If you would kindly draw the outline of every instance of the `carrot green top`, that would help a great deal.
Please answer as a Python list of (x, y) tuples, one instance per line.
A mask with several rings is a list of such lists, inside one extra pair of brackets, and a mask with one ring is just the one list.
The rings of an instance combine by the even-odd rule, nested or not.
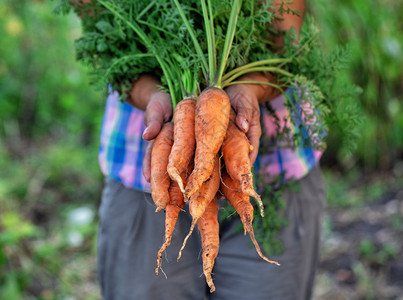
[[(344, 139), (347, 143), (353, 141), (354, 129), (358, 114), (354, 108), (352, 99), (357, 95), (358, 89), (351, 84), (337, 79), (337, 71), (346, 65), (349, 52), (340, 47), (327, 56), (319, 46), (319, 32), (312, 18), (308, 16), (298, 38), (293, 30), (286, 32), (277, 32), (271, 24), (276, 20), (276, 16), (285, 13), (299, 13), (288, 8), (288, 1), (283, 1), (280, 6), (274, 7), (270, 1), (244, 0), (190, 0), (186, 1), (172, 0), (168, 1), (148, 0), (125, 1), (121, 0), (97, 0), (90, 4), (90, 13), (82, 16), (83, 34), (76, 42), (77, 58), (86, 64), (92, 66), (93, 82), (103, 90), (109, 82), (124, 100), (127, 91), (140, 73), (152, 72), (161, 77), (162, 88), (169, 92), (174, 105), (186, 96), (197, 96), (204, 87), (213, 86), (224, 88), (230, 85), (243, 83), (237, 79), (242, 75), (252, 71), (276, 73), (278, 82), (265, 83), (283, 91), (285, 87), (302, 86), (310, 95), (310, 100), (316, 108), (314, 115), (323, 119), (322, 126), (335, 126), (349, 138)], [(284, 34), (284, 48), (280, 53), (272, 52), (273, 44), (267, 37)], [(285, 104), (288, 110), (297, 112), (297, 106), (284, 94)], [(70, 1), (62, 0), (59, 10), (68, 9)], [(292, 114), (292, 118), (298, 118), (298, 114)], [(247, 82), (258, 84), (262, 82)]]

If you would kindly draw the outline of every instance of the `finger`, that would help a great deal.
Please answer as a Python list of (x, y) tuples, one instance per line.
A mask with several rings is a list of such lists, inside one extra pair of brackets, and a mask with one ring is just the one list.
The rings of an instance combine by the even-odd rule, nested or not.
[(144, 117), (144, 122), (146, 126), (146, 128), (143, 133), (143, 138), (148, 141), (154, 139), (158, 134), (161, 129), (162, 125), (164, 121), (164, 113), (162, 105), (157, 101), (150, 101), (148, 105), (147, 106)]
[(162, 119), (160, 120), (154, 119), (153, 121), (149, 122), (148, 121), (148, 125), (146, 128), (143, 133), (143, 139), (150, 141), (156, 138), (161, 129), (163, 120)]
[(234, 108), (237, 114), (236, 121), (237, 126), (244, 132), (248, 132), (253, 122), (254, 110), (253, 108), (248, 106), (250, 104), (246, 101), (242, 102), (238, 102), (234, 103)]
[(151, 176), (151, 155), (154, 142), (154, 140), (150, 141), (149, 141), (146, 148), (144, 157), (143, 162), (143, 175), (146, 181), (149, 182), (150, 182)]
[(147, 106), (144, 117), (144, 121), (146, 128), (143, 133), (143, 138), (146, 140), (151, 140), (155, 138), (159, 133), (164, 122), (168, 122), (170, 120), (172, 113), (172, 104), (169, 97), (168, 93), (155, 93)]
[(150, 100), (151, 104), (157, 106), (157, 108), (158, 112), (162, 114), (164, 122), (169, 122), (172, 116), (172, 104), (171, 99), (169, 94), (165, 92), (159, 92), (154, 94), (153, 94)]
[(237, 116), (235, 122), (240, 129), (244, 132), (247, 132), (249, 128), (249, 120), (248, 116), (245, 115), (245, 112), (243, 112), (243, 105), (242, 103), (244, 99), (243, 93), (241, 88), (240, 90), (240, 86), (230, 86), (230, 87), (226, 89), (227, 94), (231, 102), (231, 105), (235, 111)]

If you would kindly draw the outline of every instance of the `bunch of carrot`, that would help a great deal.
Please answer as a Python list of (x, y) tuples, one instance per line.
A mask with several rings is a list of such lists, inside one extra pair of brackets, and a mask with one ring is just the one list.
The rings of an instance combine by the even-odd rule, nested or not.
[[(166, 209), (165, 241), (158, 253), (156, 274), (161, 267), (161, 258), (164, 251), (169, 246), (178, 216), (185, 203), (189, 202), (188, 208), (192, 218), (191, 227), (179, 252), (178, 259), (180, 258), (187, 242), (196, 225), (201, 235), (203, 254), (203, 271), (211, 293), (215, 288), (212, 278), (212, 271), (219, 248), (218, 200), (224, 196), (240, 216), (245, 230), (249, 235), (260, 257), (270, 263), (279, 264), (264, 256), (255, 238), (252, 226), (254, 208), (250, 202), (250, 197), (254, 197), (259, 204), (261, 216), (263, 216), (263, 203), (254, 189), (249, 154), (253, 149), (244, 132), (239, 129), (235, 123), (235, 113), (231, 108), (230, 100), (224, 89), (227, 85), (243, 83), (237, 80), (241, 75), (251, 71), (256, 71), (256, 66), (261, 71), (266, 71), (265, 66), (283, 62), (282, 60), (274, 59), (248, 64), (231, 70), (227, 70), (231, 47), (235, 34), (237, 17), (240, 11), (241, 1), (234, 0), (230, 15), (224, 46), (220, 49), (221, 61), (217, 61), (214, 26), (211, 2), (201, 1), (206, 34), (208, 62), (204, 61), (203, 49), (197, 40), (193, 38), (194, 47), (204, 65), (203, 72), (207, 87), (196, 96), (195, 84), (185, 85), (189, 80), (184, 82), (185, 97), (176, 106), (173, 117), (173, 123), (165, 124), (154, 143), (151, 158), (151, 192), (158, 211)], [(191, 36), (195, 38), (196, 34), (177, 0), (173, 0)], [(282, 71), (278, 68), (269, 67), (267, 71)], [(262, 82), (247, 82), (259, 84)]]
[[(253, 208), (248, 197), (254, 197), (258, 202), (263, 217), (263, 203), (254, 189), (249, 155), (252, 148), (245, 134), (235, 125), (235, 114), (231, 109), (230, 100), (224, 90), (227, 86), (238, 84), (266, 84), (282, 91), (283, 87), (276, 83), (241, 80), (242, 75), (252, 72), (271, 72), (282, 76), (281, 82), (292, 82), (294, 75), (284, 70), (284, 65), (290, 62), (290, 58), (281, 58), (267, 51), (267, 26), (272, 20), (271, 14), (267, 14), (267, 7), (254, 0), (226, 0), (222, 3), (204, 0), (182, 1), (177, 0), (165, 1), (124, 1), (96, 0), (107, 24), (112, 18), (119, 28), (124, 27), (128, 30), (114, 39), (135, 35), (127, 49), (138, 52), (124, 55), (108, 66), (106, 74), (111, 74), (112, 69), (122, 76), (119, 66), (120, 62), (151, 59), (153, 68), (156, 64), (162, 72), (162, 81), (169, 92), (175, 109), (172, 123), (166, 123), (155, 140), (151, 156), (151, 194), (158, 211), (166, 210), (165, 241), (158, 253), (156, 274), (161, 267), (161, 257), (166, 248), (170, 245), (173, 231), (180, 212), (187, 201), (193, 220), (188, 234), (179, 253), (179, 258), (196, 225), (201, 234), (203, 253), (203, 271), (211, 291), (215, 290), (211, 274), (219, 248), (218, 199), (225, 197), (236, 210), (259, 255), (268, 262), (278, 264), (263, 255), (252, 230)], [(250, 52), (256, 52), (254, 61), (249, 59)], [(94, 31), (98, 33), (100, 24), (96, 22)], [(150, 71), (140, 64), (140, 71)]]
[(165, 242), (158, 253), (156, 274), (161, 266), (161, 260), (162, 254), (170, 243), (173, 231), (180, 212), (185, 202), (189, 201), (189, 210), (193, 220), (189, 233), (185, 239), (179, 254), (179, 259), (187, 241), (196, 225), (201, 233), (203, 253), (203, 271), (211, 292), (215, 290), (211, 275), (215, 259), (218, 253), (219, 246), (218, 199), (224, 196), (239, 214), (245, 230), (249, 235), (259, 255), (265, 260), (271, 263), (279, 264), (270, 260), (263, 255), (255, 238), (252, 227), (253, 213), (253, 207), (249, 200), (250, 196), (256, 198), (262, 207), (260, 198), (254, 189), (249, 154), (252, 149), (246, 136), (235, 124), (235, 114), (232, 110), (228, 96), (222, 89), (212, 87), (204, 90), (197, 99), (183, 99), (176, 107), (173, 118), (173, 123), (166, 123), (154, 142), (151, 159), (151, 186), (152, 196), (158, 211), (166, 209)]
[[(210, 288), (214, 291), (211, 274), (219, 245), (217, 216), (218, 212), (217, 200), (224, 196), (236, 210), (258, 253), (264, 260), (274, 263), (263, 255), (256, 241), (252, 227), (253, 208), (249, 200), (250, 196), (257, 200), (263, 216), (263, 205), (258, 194), (254, 191), (249, 154), (252, 147), (244, 133), (236, 126), (234, 113), (224, 89), (235, 84), (258, 84), (271, 86), (282, 92), (289, 86), (302, 87), (312, 104), (312, 117), (341, 125), (342, 133), (347, 128), (343, 122), (350, 113), (340, 107), (339, 93), (330, 103), (326, 98), (333, 94), (337, 63), (344, 64), (345, 60), (338, 47), (329, 60), (317, 49), (317, 30), (313, 23), (306, 27), (298, 38), (293, 31), (287, 33), (272, 26), (281, 19), (283, 13), (299, 14), (288, 6), (293, 1), (227, 0), (186, 0), (152, 1), (99, 0), (86, 2), (91, 13), (83, 16), (83, 36), (76, 44), (78, 58), (88, 65), (92, 65), (95, 81), (104, 86), (107, 81), (124, 96), (125, 92), (131, 89), (133, 81), (139, 74), (151, 72), (161, 77), (164, 89), (170, 94), (174, 110), (173, 123), (166, 123), (154, 143), (151, 164), (151, 184), (152, 196), (158, 211), (166, 209), (165, 242), (159, 251), (156, 272), (160, 269), (162, 254), (169, 245), (180, 212), (187, 201), (193, 220), (189, 234), (184, 241), (181, 254), (189, 237), (196, 225), (201, 233), (203, 250), (203, 270)], [(277, 76), (277, 82), (245, 81), (243, 75), (251, 72), (268, 72)], [(291, 120), (300, 125), (300, 112), (292, 100), (285, 96), (286, 106), (296, 114), (290, 114)], [(280, 53), (272, 52), (273, 45), (268, 36), (284, 36), (284, 48)], [(324, 132), (315, 127), (312, 132), (319, 136)], [(262, 229), (268, 230), (267, 222), (262, 222)], [(70, 1), (63, 1), (63, 5), (69, 5)]]

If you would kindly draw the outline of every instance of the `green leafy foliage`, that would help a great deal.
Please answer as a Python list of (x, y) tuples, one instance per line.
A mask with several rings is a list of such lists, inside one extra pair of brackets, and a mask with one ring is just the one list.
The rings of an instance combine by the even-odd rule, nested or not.
[[(307, 18), (299, 38), (293, 30), (287, 33), (274, 30), (273, 22), (278, 21), (274, 15), (275, 8), (269, 1), (260, 6), (256, 1), (211, 1), (211, 14), (202, 13), (201, 1), (194, 0), (179, 4), (175, 1), (138, 1), (134, 2), (102, 0), (77, 9), (83, 18), (83, 35), (76, 42), (78, 59), (93, 67), (94, 81), (103, 87), (109, 82), (126, 97), (125, 92), (129, 89), (139, 73), (151, 71), (161, 76), (163, 82), (171, 94), (174, 104), (188, 94), (194, 94), (196, 86), (200, 89), (210, 85), (227, 86), (239, 76), (247, 72), (257, 70), (278, 73), (278, 88), (286, 86), (295, 86), (304, 92), (297, 98), (300, 102), (311, 101), (313, 108), (310, 116), (305, 112), (306, 118), (324, 120), (316, 122), (319, 126), (308, 128), (311, 133), (320, 136), (324, 135), (325, 125), (337, 127), (342, 134), (343, 147), (351, 151), (357, 136), (356, 127), (360, 120), (355, 101), (360, 90), (351, 83), (337, 80), (337, 76), (348, 64), (349, 52), (341, 47), (336, 47), (330, 54), (325, 54), (319, 44), (319, 30), (312, 18)], [(285, 35), (285, 46), (281, 52), (271, 51), (273, 44), (268, 36)], [(277, 11), (299, 14), (288, 7), (288, 2), (284, 1)], [(291, 117), (299, 115), (290, 99), (287, 103), (291, 111), (296, 111)], [(296, 134), (294, 142), (298, 144), (308, 142), (301, 139), (301, 135)], [(241, 6), (238, 14), (234, 11), (234, 4)], [(319, 143), (313, 147), (324, 149), (324, 143)], [(307, 126), (302, 122), (293, 122), (299, 126)], [(250, 62), (259, 62), (253, 66), (248, 67)], [(280, 65), (271, 63), (275, 58)]]
[(264, 251), (270, 255), (279, 255), (283, 253), (284, 249), (282, 242), (278, 239), (278, 235), (280, 232), (288, 223), (283, 214), (285, 208), (285, 204), (283, 196), (284, 190), (282, 189), (277, 189), (267, 184), (261, 196), (265, 201), (265, 218), (258, 218), (258, 210), (255, 208), (255, 221), (253, 225), (256, 237), (261, 244)]
[(376, 245), (369, 239), (364, 239), (360, 241), (358, 248), (360, 254), (367, 263), (371, 265), (384, 265), (388, 260), (392, 260), (396, 258), (399, 253), (399, 250), (397, 246), (391, 243), (386, 243), (382, 245)]
[[(184, 87), (180, 85), (182, 77), (175, 70), (179, 68), (188, 69), (200, 69), (197, 65), (199, 61), (195, 55), (183, 56), (183, 51), (189, 52), (190, 37), (185, 34), (185, 28), (182, 23), (177, 10), (172, 9), (173, 4), (169, 2), (153, 1), (138, 1), (134, 2), (124, 1), (117, 4), (111, 1), (99, 2), (88, 6), (87, 10), (91, 12), (89, 15), (83, 14), (83, 29), (85, 34), (76, 41), (77, 58), (86, 64), (93, 67), (94, 82), (101, 87), (110, 82), (115, 89), (119, 90), (124, 98), (126, 92), (140, 73), (149, 72), (162, 76), (164, 67), (170, 76), (163, 76), (162, 80), (167, 86), (177, 84), (175, 91), (181, 92)], [(188, 6), (184, 7), (185, 12), (189, 10)], [(190, 84), (193, 88), (194, 84)]]
[[(77, 65), (71, 40), (80, 36), (80, 26), (78, 18), (71, 14), (64, 19), (54, 15), (49, 7), (55, 4), (47, 1), (6, 1), (0, 1), (0, 117), (0, 299), (54, 299), (74, 297), (83, 299), (98, 298), (97, 290), (90, 292), (81, 289), (78, 282), (85, 281), (93, 275), (91, 267), (94, 263), (88, 257), (82, 258), (83, 253), (91, 253), (95, 240), (96, 225), (95, 220), (83, 227), (73, 228), (67, 223), (69, 212), (84, 205), (94, 212), (102, 183), (97, 161), (98, 136), (103, 109), (103, 94), (94, 92), (86, 75), (87, 70)], [(70, 242), (71, 235), (77, 231), (82, 237), (82, 242), (79, 246)], [(86, 273), (71, 267), (81, 259), (80, 264), (89, 266)], [(64, 269), (70, 270), (70, 276)]]
[[(346, 68), (350, 59), (350, 53), (347, 48), (336, 45), (334, 49), (329, 53), (324, 52), (318, 40), (319, 34), (319, 29), (314, 19), (308, 16), (301, 31), (298, 45), (293, 42), (297, 39), (293, 30), (285, 35), (285, 44), (284, 51), (280, 54), (286, 57), (292, 57), (292, 61), (284, 66), (286, 70), (292, 73), (298, 74), (295, 78), (294, 85), (303, 91), (299, 97), (296, 97), (300, 102), (309, 101), (314, 109), (314, 112), (310, 115), (305, 113), (306, 121), (304, 124), (312, 135), (324, 136), (324, 124), (332, 128), (337, 128), (341, 134), (340, 139), (346, 151), (353, 151), (357, 137), (357, 126), (360, 122), (360, 117), (356, 99), (361, 91), (360, 88), (349, 82), (340, 81), (338, 76), (342, 70)], [(318, 140), (318, 144), (310, 145), (316, 148), (320, 148), (324, 149), (325, 145)], [(295, 111), (295, 108), (289, 100), (288, 105), (290, 112)], [(326, 123), (316, 122), (309, 122), (316, 117)], [(309, 128), (309, 123), (320, 125), (316, 128)], [(307, 143), (305, 141), (297, 138), (296, 143)]]
[(355, 130), (360, 132), (356, 151), (348, 153), (340, 141), (344, 133), (341, 128), (334, 128), (330, 135), (327, 156), (332, 162), (337, 160), (345, 167), (349, 168), (358, 163), (370, 170), (382, 168), (387, 169), (392, 167), (401, 154), (403, 135), (403, 116), (401, 84), (403, 76), (402, 66), (403, 60), (403, 24), (401, 16), (403, 12), (403, 6), (401, 1), (383, 1), (377, 0), (365, 1), (361, 0), (330, 2), (321, 0), (307, 2), (311, 12), (315, 15), (321, 30), (320, 38), (322, 47), (329, 51), (341, 44), (349, 44), (350, 62), (339, 74), (337, 79), (341, 84), (354, 82), (361, 87), (363, 92), (357, 96), (357, 104), (359, 116), (361, 123)]

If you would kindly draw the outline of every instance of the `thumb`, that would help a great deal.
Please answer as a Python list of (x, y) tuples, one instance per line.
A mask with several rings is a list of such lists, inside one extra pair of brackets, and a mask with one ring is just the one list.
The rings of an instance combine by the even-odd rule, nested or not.
[(236, 119), (236, 123), (239, 128), (245, 133), (249, 131), (250, 125), (253, 115), (253, 110), (248, 108), (240, 103), (238, 103), (234, 108), (237, 114)]
[(163, 123), (169, 121), (172, 113), (172, 105), (170, 101), (168, 96), (164, 98), (165, 94), (158, 94), (155, 98), (151, 99), (147, 106), (144, 116), (144, 121), (146, 128), (143, 133), (143, 138), (148, 141), (153, 139), (157, 136), (161, 129)]
[(157, 136), (161, 129), (164, 120), (162, 115), (159, 113), (155, 111), (146, 111), (144, 118), (144, 120), (146, 127), (143, 133), (143, 139), (149, 141), (153, 139)]
[(231, 102), (231, 104), (234, 109), (236, 113), (236, 118), (235, 122), (239, 128), (245, 133), (248, 132), (251, 123), (253, 119), (253, 107), (248, 94), (248, 91), (240, 86), (234, 86), (227, 89), (227, 92)]
[(143, 175), (148, 183), (149, 181), (150, 183), (151, 173), (151, 154), (154, 142), (154, 140), (149, 142), (148, 143), (148, 144), (145, 151), (145, 154), (143, 162)]

